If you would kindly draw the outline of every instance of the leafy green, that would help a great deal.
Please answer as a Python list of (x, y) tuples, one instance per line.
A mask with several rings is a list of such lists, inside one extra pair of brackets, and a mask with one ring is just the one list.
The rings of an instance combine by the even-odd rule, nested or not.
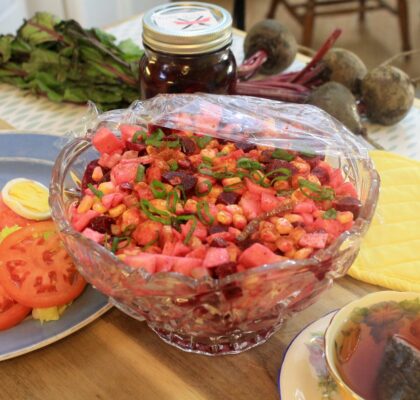
[(50, 14), (41, 12), (23, 23), (16, 35), (0, 35), (0, 82), (8, 83), (35, 93), (47, 96), (50, 100), (57, 102), (66, 101), (83, 104), (90, 100), (94, 101), (101, 109), (122, 108), (138, 98), (138, 63), (143, 51), (130, 40), (125, 40), (117, 45), (115, 37), (97, 28), (83, 29), (75, 20), (60, 20)]

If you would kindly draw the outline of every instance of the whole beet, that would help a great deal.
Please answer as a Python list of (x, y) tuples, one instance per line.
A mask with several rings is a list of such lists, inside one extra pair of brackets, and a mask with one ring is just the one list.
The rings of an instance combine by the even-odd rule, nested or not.
[(373, 122), (385, 125), (391, 125), (395, 124), (404, 118), (413, 105), (414, 99), (414, 86), (411, 81), (409, 76), (398, 68), (390, 65), (384, 65), (375, 68), (368, 73), (362, 81), (361, 88), (362, 100), (366, 108), (366, 112), (369, 119)]
[(248, 58), (258, 51), (263, 50), (267, 52), (268, 58), (259, 71), (264, 74), (273, 74), (278, 73), (286, 69), (294, 61), (297, 51), (297, 43), (295, 38), (291, 32), (282, 24), (275, 20), (263, 20), (252, 27), (247, 34), (244, 43), (244, 49), (245, 57)]
[(324, 57), (323, 60), (330, 72), (330, 80), (340, 83), (356, 94), (360, 92), (360, 85), (362, 80), (367, 73), (367, 68), (361, 59), (354, 53), (348, 50), (340, 48), (331, 48)]
[(341, 84), (336, 82), (327, 82), (310, 93), (307, 103), (319, 107), (334, 117), (341, 122), (351, 131), (356, 134), (362, 134), (364, 130), (357, 109), (356, 101), (351, 91)]

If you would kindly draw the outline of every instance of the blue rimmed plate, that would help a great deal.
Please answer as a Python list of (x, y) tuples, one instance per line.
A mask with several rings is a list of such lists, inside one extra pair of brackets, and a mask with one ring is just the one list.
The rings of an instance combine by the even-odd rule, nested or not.
[[(82, 295), (74, 301), (59, 320), (48, 322), (43, 324), (29, 317), (13, 328), (0, 332), (0, 361), (21, 355), (48, 345), (65, 337), (82, 328), (102, 315), (111, 307), (107, 298), (88, 285)], [(33, 133), (3, 132), (0, 136), (0, 188), (11, 179), (19, 177), (34, 179), (48, 186), (50, 181), (52, 167), (55, 159), (64, 143), (64, 139), (57, 136)]]
[(304, 328), (291, 342), (285, 352), (279, 373), (278, 382), (280, 397), (281, 400), (313, 400), (317, 399), (330, 400), (343, 400), (339, 394), (335, 383), (333, 379), (329, 374), (325, 360), (324, 347), (324, 333), (336, 311), (333, 311), (328, 314), (313, 322)]

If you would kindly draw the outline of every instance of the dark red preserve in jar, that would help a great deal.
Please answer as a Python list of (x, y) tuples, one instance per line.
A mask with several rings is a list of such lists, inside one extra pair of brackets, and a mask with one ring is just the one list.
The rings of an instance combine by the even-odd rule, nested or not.
[(143, 21), (143, 43), (145, 52), (140, 62), (140, 90), (142, 99), (149, 98), (161, 93), (187, 93), (202, 92), (223, 94), (232, 93), (236, 80), (236, 64), (234, 56), (230, 48), (232, 41), (232, 34), (231, 30), (232, 20), (230, 14), (222, 8), (211, 4), (195, 2), (178, 2), (157, 7), (145, 14)]

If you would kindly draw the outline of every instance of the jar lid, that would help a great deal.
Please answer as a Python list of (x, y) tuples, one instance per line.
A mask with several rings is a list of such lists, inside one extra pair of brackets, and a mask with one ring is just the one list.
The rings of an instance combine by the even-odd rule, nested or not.
[(143, 20), (143, 43), (152, 49), (156, 51), (173, 54), (182, 54), (186, 55), (201, 54), (216, 51), (230, 44), (232, 40), (232, 34), (231, 29), (232, 23), (232, 19), (229, 13), (221, 7), (212, 4), (197, 2), (178, 2), (159, 6), (152, 9), (145, 14)]

